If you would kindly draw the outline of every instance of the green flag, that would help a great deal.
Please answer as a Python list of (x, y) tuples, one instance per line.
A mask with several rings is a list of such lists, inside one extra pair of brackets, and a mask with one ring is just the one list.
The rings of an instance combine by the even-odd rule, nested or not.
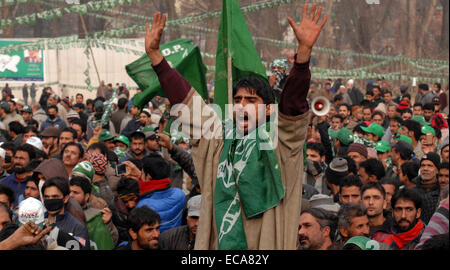
[(87, 227), (89, 235), (90, 241), (96, 243), (93, 246), (91, 242), (91, 249), (96, 250), (112, 250), (114, 247), (114, 243), (110, 234), (108, 227), (104, 223), (102, 219), (102, 213), (98, 213), (90, 218), (87, 222)]
[[(255, 48), (244, 17), (240, 8), (237, 0), (223, 0), (223, 4), (221, 20), (219, 30), (217, 50), (216, 60), (215, 77), (214, 103), (219, 105), (224, 113), (225, 111), (225, 104), (232, 104), (232, 100), (228, 100), (228, 58), (232, 58), (232, 75), (233, 85), (241, 79), (252, 75), (259, 76), (267, 80), (266, 71)], [(225, 119), (225, 114), (223, 113), (223, 119)]]
[[(192, 41), (188, 39), (179, 39), (163, 45), (162, 44), (160, 49), (162, 54), (171, 66), (177, 70), (197, 91), (203, 98), (208, 98), (208, 93), (205, 75), (206, 71), (206, 67), (204, 64), (198, 47), (193, 45)], [(126, 70), (128, 74), (136, 83), (143, 92), (134, 96), (133, 103), (136, 107), (142, 108), (156, 96), (166, 96), (162, 89), (157, 76), (151, 65), (149, 58), (145, 53), (142, 57), (126, 66)]]

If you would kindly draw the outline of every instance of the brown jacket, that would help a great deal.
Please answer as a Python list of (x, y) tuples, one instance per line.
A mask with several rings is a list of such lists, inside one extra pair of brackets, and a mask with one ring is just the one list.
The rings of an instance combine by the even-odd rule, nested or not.
[[(301, 208), (302, 192), (303, 153), (302, 146), (306, 137), (306, 132), (309, 119), (309, 112), (298, 117), (289, 117), (278, 112), (278, 144), (275, 149), (281, 168), (282, 180), (286, 193), (280, 204), (264, 213), (262, 217), (249, 220), (243, 215), (244, 228), (249, 250), (295, 249), (297, 237), (299, 216)], [(208, 112), (201, 119), (202, 124), (207, 121), (211, 123), (212, 115), (215, 123), (214, 130), (214, 139), (206, 139), (202, 135), (202, 139), (192, 140), (193, 149), (192, 153), (195, 166), (202, 192), (201, 212), (195, 246), (196, 250), (218, 249), (217, 237), (218, 233), (215, 222), (214, 211), (214, 192), (219, 161), (224, 147), (224, 141), (219, 137), (223, 134), (221, 122), (212, 109), (206, 105), (194, 89), (191, 90), (184, 101), (190, 112), (189, 116), (183, 115), (178, 119), (183, 123), (191, 123), (193, 134), (202, 127), (193, 125), (194, 115), (199, 118), (200, 112)]]

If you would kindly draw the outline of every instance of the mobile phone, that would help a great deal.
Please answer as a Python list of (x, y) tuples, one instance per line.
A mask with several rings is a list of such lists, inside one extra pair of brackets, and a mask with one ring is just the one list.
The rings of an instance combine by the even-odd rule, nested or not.
[(115, 175), (117, 176), (121, 176), (127, 172), (127, 169), (125, 164), (119, 164), (121, 165), (117, 165), (115, 169)]
[(428, 145), (433, 144), (433, 134), (430, 132), (426, 134), (426, 142)]

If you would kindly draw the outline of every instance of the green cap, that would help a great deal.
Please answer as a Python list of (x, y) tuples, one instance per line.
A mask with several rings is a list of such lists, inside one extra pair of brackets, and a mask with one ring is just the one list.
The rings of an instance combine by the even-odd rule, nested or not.
[(126, 136), (122, 135), (119, 136), (114, 139), (114, 141), (118, 141), (123, 143), (127, 145), (129, 148), (129, 140)]
[(362, 236), (356, 236), (351, 238), (343, 245), (345, 246), (351, 244), (353, 244), (357, 246), (362, 250), (379, 250), (380, 248), (380, 246), (378, 242), (369, 238)]
[(186, 143), (187, 144), (189, 144), (189, 139), (187, 135), (185, 133), (181, 132), (176, 132), (174, 135), (173, 133), (171, 139), (172, 143), (177, 144), (181, 142), (182, 141)]
[(424, 125), (421, 129), (422, 134), (432, 133), (434, 135), (432, 136), (436, 136), (435, 129), (432, 127), (428, 125)]
[(107, 130), (103, 129), (99, 137), (99, 141), (101, 142), (111, 140), (109, 139), (114, 139), (114, 136)]
[(427, 125), (427, 123), (424, 117), (425, 116), (420, 115), (416, 115), (412, 117), (411, 120), (413, 120), (419, 123), (420, 123), (421, 126)]
[(403, 135), (402, 135), (396, 140), (399, 141), (404, 141), (408, 143), (412, 146), (413, 143), (411, 138), (407, 136)]
[(353, 132), (346, 128), (342, 128), (337, 132), (336, 137), (342, 144), (346, 145), (350, 145), (354, 140), (354, 136)]
[(75, 166), (72, 171), (72, 175), (77, 174), (75, 175), (80, 175), (86, 178), (92, 183), (94, 177), (94, 173), (95, 173), (93, 165), (90, 162), (86, 161), (82, 161)]
[(391, 150), (391, 148), (388, 142), (382, 140), (378, 142), (377, 143), (375, 146), (375, 150), (379, 152), (385, 153)]
[(366, 132), (374, 135), (379, 137), (380, 139), (384, 136), (385, 132), (383, 127), (378, 124), (374, 123), (372, 123), (369, 127), (365, 127), (361, 126), (361, 129)]
[(10, 110), (10, 106), (8, 102), (4, 101), (3, 100), (0, 104), (0, 108), (3, 108), (8, 114)]
[(330, 128), (329, 127), (328, 132), (329, 136), (332, 138), (337, 138), (337, 133), (340, 131), (338, 130), (334, 130)]

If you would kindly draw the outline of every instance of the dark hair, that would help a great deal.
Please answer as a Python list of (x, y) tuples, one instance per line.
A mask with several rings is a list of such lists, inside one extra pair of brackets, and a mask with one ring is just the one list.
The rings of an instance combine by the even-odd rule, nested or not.
[(13, 189), (8, 186), (4, 184), (0, 184), (0, 194), (3, 194), (7, 196), (10, 205), (12, 205), (14, 202), (15, 198), (15, 194)]
[(389, 90), (385, 90), (384, 92), (384, 96), (386, 94), (390, 94), (392, 97), (392, 92)]
[(421, 194), (415, 189), (413, 188), (409, 189), (405, 188), (400, 190), (395, 194), (394, 195), (391, 200), (391, 204), (392, 208), (395, 208), (396, 203), (399, 199), (403, 199), (413, 201), (414, 205), (415, 205), (416, 209), (422, 208), (422, 203), (423, 203)]
[(63, 155), (65, 150), (66, 150), (67, 147), (72, 146), (76, 146), (79, 150), (79, 156), (78, 154), (79, 159), (83, 158), (84, 154), (84, 150), (82, 146), (80, 146), (82, 145), (76, 142), (70, 142), (66, 144), (63, 148), (61, 152), (61, 155)]
[(432, 103), (428, 103), (423, 106), (423, 110), (429, 110), (434, 111), (434, 104)]
[(94, 105), (94, 103), (95, 103), (93, 99), (87, 99), (86, 102), (87, 105), (91, 104)]
[(421, 89), (428, 91), (429, 89), (429, 88), (428, 84), (420, 84), (419, 83), (418, 88)]
[(419, 162), (415, 161), (410, 161), (403, 163), (401, 166), (401, 170), (403, 174), (407, 176), (410, 181), (411, 181), (418, 176), (420, 168), (420, 166)]
[(439, 168), (442, 169), (449, 169), (449, 162), (443, 162), (441, 163)]
[(441, 84), (437, 82), (433, 84), (438, 87), (439, 90), (443, 89), (442, 88)]
[(87, 151), (92, 150), (94, 150), (99, 149), (102, 155), (103, 154), (106, 158), (107, 151), (108, 151), (106, 146), (102, 143), (98, 142), (92, 144), (88, 147)]
[(169, 163), (164, 158), (156, 156), (149, 156), (142, 159), (144, 173), (151, 176), (153, 180), (157, 180), (164, 179), (169, 177), (171, 173), (171, 168)]
[(376, 115), (382, 116), (380, 117), (384, 119), (385, 117), (383, 112), (379, 111), (374, 111), (372, 114), (371, 118), (374, 119), (372, 118)]
[(68, 132), (72, 133), (72, 135), (74, 140), (77, 139), (78, 136), (77, 131), (70, 127), (67, 127), (63, 128), (60, 132), (59, 138), (63, 132)]
[(6, 150), (9, 150), (13, 152), (13, 155), (15, 155), (16, 150), (17, 146), (12, 142), (8, 141), (10, 142), (6, 141), (8, 142), (4, 142), (0, 147), (1, 147)]
[(128, 103), (128, 99), (124, 98), (120, 98), (118, 101), (118, 109), (121, 110), (125, 108)]
[(14, 122), (10, 122), (8, 125), (10, 131), (13, 132), (18, 135), (24, 133), (24, 126), (18, 122), (16, 121), (12, 121)]
[(84, 97), (83, 94), (79, 93), (77, 93), (76, 96), (77, 98), (79, 96)]
[(39, 133), (37, 129), (35, 129), (37, 128), (31, 125), (29, 125), (25, 127), (23, 131), (24, 134), (30, 132), (30, 131), (36, 134), (37, 136)]
[(18, 150), (19, 151), (27, 152), (28, 153), (29, 159), (30, 161), (34, 159), (35, 159), (36, 156), (35, 147), (29, 144), (26, 143), (16, 148), (16, 154)]
[(408, 113), (413, 114), (413, 113), (411, 109), (407, 108), (408, 109), (404, 109), (399, 111), (402, 116), (403, 114)]
[(344, 122), (344, 117), (343, 116), (339, 114), (336, 114), (332, 116), (332, 119), (336, 118), (340, 119), (341, 122)]
[(64, 197), (70, 194), (69, 180), (68, 182), (67, 179), (66, 179), (62, 177), (52, 177), (44, 182), (44, 184), (41, 189), (41, 192), (44, 196), (44, 193), (45, 189), (49, 187), (53, 187), (53, 186), (59, 189), (62, 193)]
[(334, 97), (333, 102), (335, 102), (341, 100), (343, 100), (343, 95), (342, 94), (338, 94)]
[(383, 164), (380, 160), (372, 158), (373, 159), (369, 159), (360, 163), (360, 167), (364, 168), (366, 172), (369, 176), (371, 175), (375, 175), (378, 180), (385, 176), (385, 170)]
[(159, 214), (153, 210), (146, 206), (141, 206), (143, 207), (137, 207), (132, 210), (128, 216), (128, 227), (137, 233), (140, 229), (142, 226), (147, 225), (151, 226), (161, 222), (161, 218)]
[(390, 121), (394, 121), (400, 124), (401, 126), (403, 122), (403, 119), (402, 118), (398, 116), (394, 116), (394, 117), (390, 119)]
[(78, 108), (82, 110), (84, 110), (85, 107), (84, 104), (76, 103), (72, 106), (75, 108)]
[(366, 91), (366, 95), (373, 96), (374, 96), (374, 93), (372, 89), (373, 89), (374, 87), (373, 86), (371, 87), (373, 88)]
[(376, 88), (381, 91), (381, 87), (379, 85), (375, 84), (373, 85), (372, 86), (372, 92), (373, 90), (374, 89)]
[(339, 108), (343, 106), (345, 106), (349, 112), (351, 110), (351, 106), (350, 105), (346, 103), (343, 103), (338, 106)]
[(328, 226), (330, 229), (330, 237), (332, 241), (334, 241), (337, 228), (338, 219), (337, 216), (323, 209), (319, 208), (308, 208), (310, 209), (303, 210), (300, 215), (307, 213), (313, 216), (320, 225), (321, 229), (321, 231), (324, 227)]
[(148, 111), (144, 111), (144, 109), (141, 113), (142, 115), (142, 113), (147, 115), (147, 117), (151, 117), (150, 113)]
[(408, 93), (407, 93), (403, 95), (403, 98), (406, 98), (404, 97), (411, 99), (411, 95)]
[(349, 229), (352, 224), (352, 219), (356, 217), (360, 217), (368, 215), (367, 214), (367, 209), (362, 205), (358, 203), (347, 203), (342, 205), (341, 206), (337, 214), (338, 218), (338, 228), (343, 227), (347, 229)]
[(70, 186), (78, 186), (82, 189), (85, 194), (91, 194), (92, 190), (92, 186), (88, 179), (87, 179), (83, 177), (75, 176), (70, 179)]
[(403, 122), (403, 126), (405, 126), (409, 131), (413, 131), (414, 133), (414, 138), (417, 140), (415, 141), (420, 141), (420, 138), (422, 134), (421, 130), (421, 126), (420, 123), (414, 120), (407, 120)]
[(419, 102), (417, 102), (412, 106), (415, 107), (421, 107), (422, 109), (423, 105), (423, 104)]
[(401, 183), (399, 183), (399, 181), (391, 177), (387, 176), (385, 176), (379, 180), (379, 183), (382, 185), (392, 185), (396, 188), (395, 189), (394, 193), (396, 193), (401, 185)]
[(340, 185), (341, 191), (343, 187), (347, 187), (356, 186), (360, 188), (362, 187), (362, 183), (359, 177), (355, 175), (349, 175), (341, 179)]
[[(353, 175), (357, 175), (358, 171), (358, 169), (355, 161), (351, 158), (345, 154), (345, 155), (341, 157), (347, 160), (348, 171), (349, 173), (353, 173)], [(346, 153), (348, 149), (349, 148), (347, 148)]]
[(56, 112), (58, 112), (58, 107), (54, 105), (51, 105), (47, 107), (47, 111), (48, 113), (49, 109), (55, 109)]
[(274, 94), (272, 89), (267, 80), (260, 78), (262, 77), (251, 76), (250, 77), (244, 78), (238, 81), (233, 88), (233, 97), (235, 96), (238, 90), (242, 88), (246, 89), (249, 93), (254, 93), (260, 97), (261, 97), (265, 105), (272, 104), (274, 104), (275, 100)]
[(141, 140), (139, 139), (145, 140), (145, 134), (141, 132), (134, 132), (130, 135), (129, 140), (130, 138), (130, 144), (133, 139)]
[(380, 183), (376, 182), (369, 182), (365, 184), (361, 187), (361, 197), (362, 197), (365, 191), (369, 189), (377, 189), (382, 194), (383, 198), (386, 198), (386, 192), (384, 188)]
[(131, 158), (129, 159), (127, 160), (131, 162), (140, 170), (144, 169), (143, 168), (143, 164), (141, 159)]
[(321, 143), (314, 142), (310, 142), (306, 144), (306, 149), (309, 149), (318, 152), (321, 157), (325, 155), (326, 153), (326, 151), (324, 147)]
[[(8, 205), (2, 202), (0, 202), (0, 212), (3, 207), (3, 210), (7, 213), (8, 213), (10, 220), (13, 221), (13, 213), (8, 206)], [(1, 239), (0, 241), (2, 241)]]
[(117, 193), (120, 195), (134, 194), (138, 195), (140, 194), (140, 190), (139, 183), (135, 180), (131, 178), (121, 178), (118, 183), (117, 186)]
[(82, 132), (84, 132), (85, 133), (87, 128), (86, 126), (86, 122), (81, 119), (77, 118), (76, 118), (71, 121), (72, 126), (74, 124), (81, 126)]

